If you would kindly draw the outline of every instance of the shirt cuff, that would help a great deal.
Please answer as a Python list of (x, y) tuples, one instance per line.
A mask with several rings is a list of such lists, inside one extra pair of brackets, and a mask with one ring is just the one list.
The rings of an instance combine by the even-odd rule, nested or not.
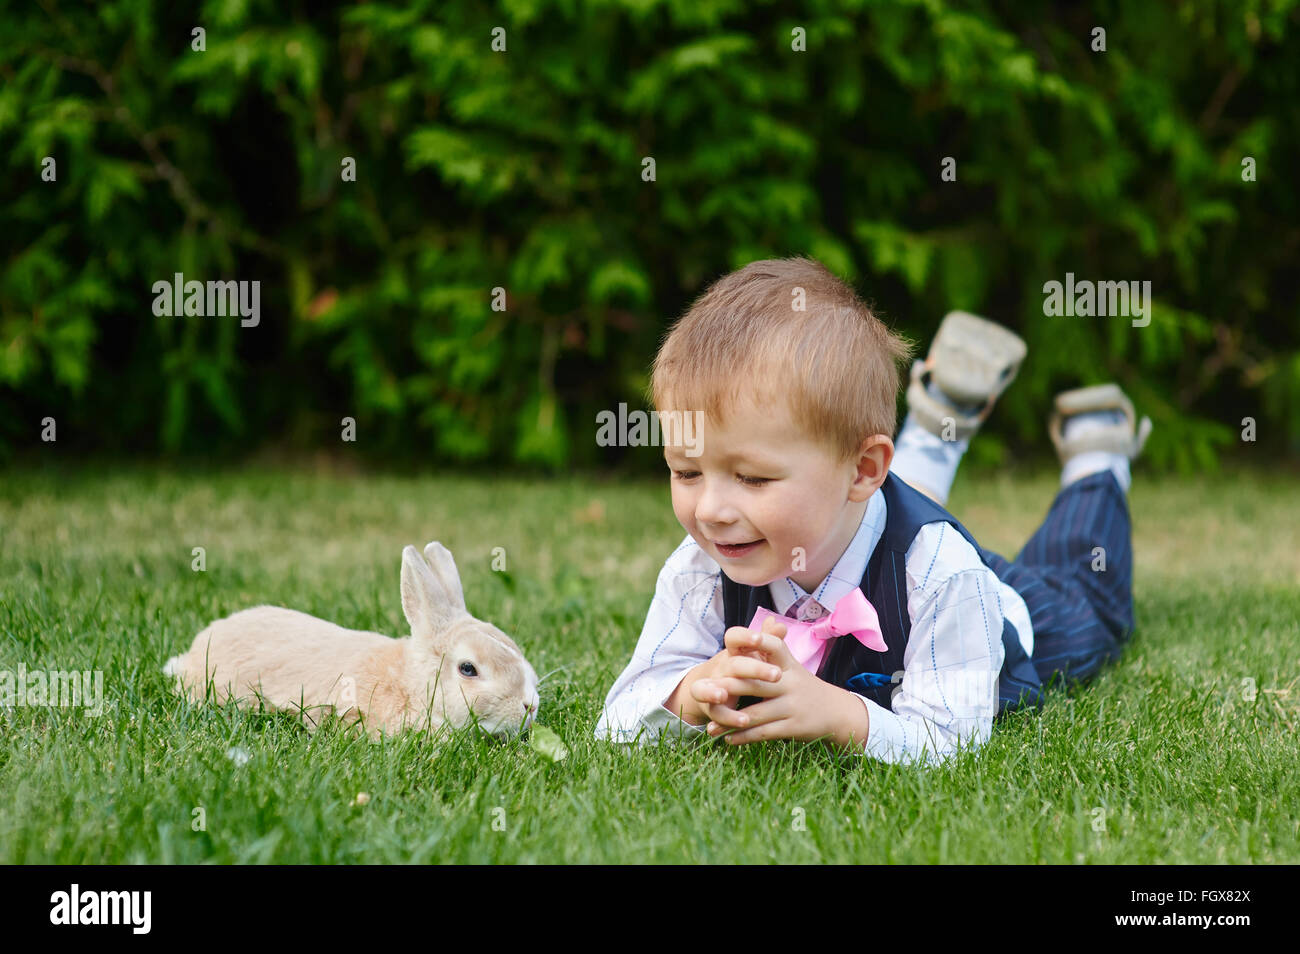
[(685, 738), (707, 735), (705, 726), (691, 724), (682, 719), (675, 713), (660, 704), (652, 709), (640, 721), (654, 736), (663, 735), (670, 737)]
[(663, 704), (666, 700), (680, 684), (689, 669), (668, 676), (659, 684), (655, 686), (651, 697), (655, 702), (640, 722), (657, 735), (661, 733), (678, 738), (695, 738), (708, 735), (704, 725), (697, 726), (687, 722)]
[[(696, 726), (681, 719), (677, 714), (665, 707), (663, 703), (685, 676), (685, 670), (668, 676), (638, 693), (639, 699), (633, 712), (645, 714), (637, 715), (625, 712), (625, 719), (629, 720), (617, 726), (610, 724), (608, 734), (612, 741), (628, 743), (638, 741), (651, 742), (661, 736), (677, 740), (693, 739), (701, 736), (708, 737), (704, 725)], [(597, 736), (602, 735), (598, 726)]]
[(868, 713), (869, 723), (868, 736), (861, 754), (891, 763), (903, 761), (912, 754), (908, 747), (905, 729), (900, 719), (892, 712), (867, 697), (854, 693), (865, 705)]

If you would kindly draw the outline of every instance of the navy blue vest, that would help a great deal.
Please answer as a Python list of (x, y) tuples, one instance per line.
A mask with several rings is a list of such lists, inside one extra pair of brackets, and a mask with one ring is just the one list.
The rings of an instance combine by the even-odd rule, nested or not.
[[(966, 529), (945, 509), (890, 473), (881, 486), (887, 509), (887, 523), (868, 563), (860, 587), (877, 612), (887, 649), (884, 653), (869, 649), (853, 638), (835, 638), (816, 675), (821, 679), (871, 699), (892, 712), (892, 693), (901, 681), (902, 659), (912, 625), (907, 606), (906, 554), (921, 525), (945, 520), (973, 545), (987, 566), (987, 558)], [(1004, 618), (1002, 639), (1006, 656), (999, 677), (999, 715), (1026, 702), (1040, 708), (1043, 700), (1042, 684), (1011, 622)], [(748, 624), (759, 606), (780, 614), (785, 609), (772, 606), (769, 586), (752, 587), (732, 580), (722, 571), (725, 628)], [(741, 697), (740, 707), (759, 701), (756, 697)]]

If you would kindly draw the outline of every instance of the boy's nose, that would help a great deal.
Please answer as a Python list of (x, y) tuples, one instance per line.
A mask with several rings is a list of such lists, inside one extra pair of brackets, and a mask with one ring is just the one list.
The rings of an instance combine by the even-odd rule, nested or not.
[(722, 494), (715, 490), (706, 489), (702, 491), (695, 510), (695, 515), (697, 524), (705, 527), (712, 532), (730, 522), (725, 517), (734, 515), (728, 513), (728, 506)]

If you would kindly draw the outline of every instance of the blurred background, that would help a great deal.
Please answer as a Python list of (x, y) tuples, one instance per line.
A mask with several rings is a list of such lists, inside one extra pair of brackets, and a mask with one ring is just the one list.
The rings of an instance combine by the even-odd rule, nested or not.
[[(968, 309), (1011, 326), (1029, 342), (1029, 359), (970, 454), (977, 466), (1051, 459), (1043, 419), (1056, 389), (1115, 378), (1156, 425), (1145, 456), (1155, 470), (1197, 472), (1231, 459), (1293, 468), (1300, 454), (1300, 5), (1292, 0), (1157, 3), (929, 2), (748, 4), (724, 1), (347, 3), (228, 0), (190, 5), (137, 0), (85, 4), (46, 0), (0, 4), (0, 460), (47, 457), (41, 421), (56, 419), (59, 457), (200, 460), (329, 453), (376, 464), (557, 471), (583, 467), (660, 474), (659, 448), (597, 446), (596, 413), (638, 406), (660, 336), (712, 279), (757, 258), (809, 254), (849, 280), (887, 322), (925, 348), (946, 311)], [(260, 320), (155, 316), (153, 284), (180, 272), (188, 279), (260, 281)], [(1043, 283), (1076, 279), (1151, 282), (1155, 309), (1146, 328), (1121, 317), (1046, 317)], [(343, 417), (355, 419), (356, 442), (342, 441)], [(505, 288), (507, 310), (492, 310), (493, 288)]]

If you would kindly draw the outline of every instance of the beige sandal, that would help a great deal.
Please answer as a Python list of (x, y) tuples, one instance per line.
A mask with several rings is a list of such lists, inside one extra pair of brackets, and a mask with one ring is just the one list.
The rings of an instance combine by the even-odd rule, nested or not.
[[(919, 423), (932, 433), (947, 439), (961, 440), (972, 435), (989, 415), (996, 400), (1014, 379), (1028, 350), (1021, 338), (1002, 326), (970, 313), (955, 311), (947, 314), (941, 324), (925, 361), (914, 362), (907, 397), (909, 408)], [(930, 376), (952, 403), (948, 404), (930, 394), (926, 386)], [(978, 411), (962, 413), (957, 406), (977, 407)]]
[[(1150, 418), (1144, 416), (1139, 424), (1131, 401), (1115, 382), (1067, 391), (1057, 395), (1048, 426), (1049, 434), (1062, 463), (1077, 454), (1089, 451), (1101, 451), (1121, 454), (1131, 459), (1136, 458), (1144, 446), (1152, 428)], [(1124, 414), (1125, 420), (1087, 435), (1067, 440), (1063, 435), (1063, 421), (1076, 414), (1117, 409)]]

